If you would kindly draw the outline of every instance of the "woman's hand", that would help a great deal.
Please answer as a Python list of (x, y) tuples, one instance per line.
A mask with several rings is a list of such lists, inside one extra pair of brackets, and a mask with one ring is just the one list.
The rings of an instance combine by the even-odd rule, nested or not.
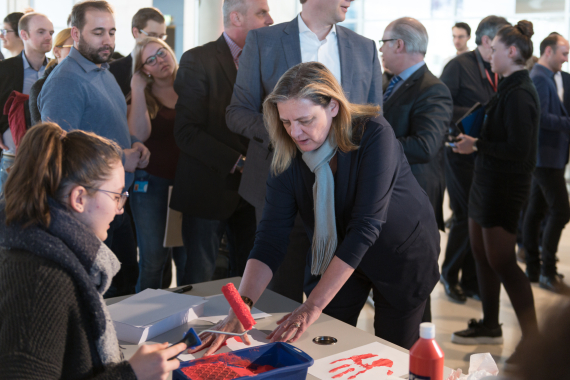
[(468, 135), (460, 134), (459, 134), (455, 143), (456, 147), (454, 149), (453, 147), (453, 152), (463, 154), (470, 154), (474, 152), (474, 145), (477, 140), (477, 139)]
[[(209, 348), (203, 355), (206, 356), (213, 354), (219, 349), (226, 340), (232, 338), (232, 336), (212, 333), (203, 333), (199, 335), (202, 341), (202, 345), (188, 351), (192, 353), (199, 351), (209, 346)], [(211, 330), (222, 331), (236, 333), (241, 333), (245, 331), (243, 326), (236, 316), (232, 309), (230, 309), (228, 316), (222, 321), (215, 325)], [(249, 336), (246, 334), (241, 337), (242, 341), (247, 345), (251, 344)]]
[(161, 343), (163, 344), (142, 345), (129, 360), (131, 366), (136, 375), (138, 380), (153, 380), (155, 379), (166, 380), (171, 372), (179, 367), (180, 361), (176, 359), (168, 360), (172, 357), (177, 355), (186, 349), (186, 343), (181, 343), (168, 348), (169, 343)]
[(148, 83), (145, 77), (145, 74), (140, 71), (137, 71), (132, 77), (130, 85), (131, 85), (131, 91), (134, 92), (139, 92), (144, 91)]
[(271, 339), (271, 342), (288, 342), (292, 343), (298, 340), (305, 331), (310, 326), (318, 319), (322, 312), (323, 311), (308, 300), (293, 312), (288, 314), (278, 321), (277, 322), (278, 326), (272, 333), (267, 336), (267, 339)]

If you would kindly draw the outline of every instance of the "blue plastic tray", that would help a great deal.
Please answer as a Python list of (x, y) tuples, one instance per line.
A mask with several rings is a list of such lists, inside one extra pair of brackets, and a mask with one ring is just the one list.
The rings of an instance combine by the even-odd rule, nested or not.
[[(258, 380), (265, 379), (294, 380), (307, 378), (308, 367), (313, 365), (314, 361), (311, 357), (301, 350), (287, 343), (278, 342), (261, 346), (234, 351), (233, 354), (241, 358), (246, 359), (259, 366), (266, 365), (270, 365), (277, 368), (273, 370), (253, 376), (249, 376), (239, 377), (239, 379), (253, 379)], [(196, 359), (191, 361), (182, 362), (180, 368), (173, 372), (173, 380), (190, 380), (180, 369), (203, 363), (206, 360), (200, 359)], [(207, 360), (210, 361), (216, 356), (209, 356)]]

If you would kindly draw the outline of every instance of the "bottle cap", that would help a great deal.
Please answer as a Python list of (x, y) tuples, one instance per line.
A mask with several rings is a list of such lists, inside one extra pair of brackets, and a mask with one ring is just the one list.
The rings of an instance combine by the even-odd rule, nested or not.
[(435, 337), (435, 325), (432, 323), (425, 322), (420, 324), (420, 337), (424, 339), (434, 339)]

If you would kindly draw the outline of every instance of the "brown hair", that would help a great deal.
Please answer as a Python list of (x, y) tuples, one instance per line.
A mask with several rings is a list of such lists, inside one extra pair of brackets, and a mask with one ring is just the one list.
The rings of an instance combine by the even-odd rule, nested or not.
[[(54, 52), (56, 47), (57, 48), (61, 48), (62, 45), (70, 38), (71, 38), (71, 28), (66, 28), (62, 30), (55, 36), (53, 46), (54, 46), (52, 52)], [(46, 71), (49, 67), (59, 64), (57, 58), (55, 58), (51, 60), (50, 61), (46, 67)], [(54, 55), (55, 57), (55, 52)]]
[[(136, 44), (134, 52), (134, 56), (132, 73), (133, 75), (138, 71), (142, 70), (144, 63), (142, 60), (142, 54), (145, 47), (151, 43), (156, 43), (162, 46), (172, 57), (175, 65), (172, 77), (174, 81), (177, 75), (178, 65), (175, 54), (167, 43), (160, 39), (152, 37), (145, 37)], [(152, 87), (154, 83), (154, 77), (149, 77), (143, 74), (147, 84), (145, 88), (145, 98), (150, 118), (154, 119), (160, 109), (161, 105), (159, 101), (152, 93)], [(126, 99), (128, 102), (131, 98), (130, 92)]]
[(300, 3), (303, 4), (307, 2), (307, 0), (300, 0)]
[(158, 23), (165, 23), (165, 19), (163, 15), (157, 8), (151, 7), (143, 8), (138, 10), (135, 14), (132, 19), (132, 25), (131, 29), (136, 28), (140, 30), (144, 29), (146, 27), (149, 20), (152, 20)]
[(532, 35), (534, 34), (532, 22), (525, 20), (521, 20), (514, 26), (507, 25), (502, 27), (497, 33), (496, 37), (504, 44), (508, 47), (515, 46), (518, 52), (518, 56), (514, 61), (515, 64), (521, 65), (525, 65), (529, 58), (531, 58), (533, 53), (533, 44), (531, 40)]
[(348, 152), (359, 148), (352, 140), (353, 126), (364, 119), (378, 116), (381, 107), (372, 104), (364, 105), (353, 104), (348, 101), (340, 85), (332, 73), (322, 64), (318, 62), (308, 62), (299, 64), (291, 68), (280, 78), (273, 91), (265, 100), (263, 106), (264, 121), (274, 148), (274, 156), (271, 166), (273, 174), (280, 174), (288, 168), (297, 151), (297, 146), (287, 132), (280, 118), (277, 106), (278, 103), (293, 99), (307, 99), (320, 106), (327, 107), (333, 98), (339, 103), (339, 111), (332, 121), (331, 129), (335, 134), (336, 143), (341, 151)]
[(3, 22), (9, 24), (11, 28), (15, 33), (18, 38), (20, 38), (18, 29), (18, 25), (19, 21), (24, 15), (24, 13), (20, 12), (15, 12), (8, 14), (3, 20)]
[(121, 149), (115, 142), (98, 136), (93, 133), (76, 130), (66, 134), (56, 123), (43, 123), (30, 128), (23, 138), (4, 188), (6, 220), (7, 225), (16, 222), (23, 223), (24, 227), (39, 223), (47, 228), (50, 223), (50, 213), (48, 203), (48, 196), (61, 201), (66, 194), (69, 186), (75, 184), (87, 187), (95, 187), (97, 182), (106, 179), (111, 171), (114, 164), (121, 161)]
[(41, 16), (47, 18), (49, 18), (47, 16), (41, 13), (35, 12), (30, 12), (25, 14), (19, 19), (18, 24), (18, 33), (23, 30), (29, 33), (29, 24), (33, 18), (37, 16)]
[(103, 0), (86, 0), (81, 2), (74, 4), (71, 14), (71, 27), (77, 27), (81, 32), (86, 24), (85, 15), (88, 10), (95, 10), (107, 12), (114, 14), (111, 5), (107, 1)]

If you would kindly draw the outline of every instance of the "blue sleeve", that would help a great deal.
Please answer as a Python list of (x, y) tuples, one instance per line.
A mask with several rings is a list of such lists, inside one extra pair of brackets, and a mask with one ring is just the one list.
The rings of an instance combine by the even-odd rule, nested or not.
[(540, 128), (552, 131), (570, 131), (570, 117), (564, 116), (559, 116), (550, 112), (551, 105), (549, 101), (549, 87), (545, 77), (535, 76), (532, 79), (538, 94), (540, 103)]
[(86, 97), (81, 86), (72, 78), (60, 76), (49, 77), (44, 86), (40, 94), (40, 99), (39, 106), (41, 114), (41, 118), (43, 122), (52, 122), (56, 123), (64, 130), (69, 131), (77, 129), (81, 129), (80, 124), (84, 110)]
[(254, 247), (250, 254), (249, 259), (256, 259), (264, 263), (270, 267), (274, 274), (286, 256), (290, 233), (294, 223), (298, 209), (294, 194), (294, 185), (291, 179), (291, 166), (289, 169), (277, 176), (272, 175), (268, 178), (265, 204), (262, 219), (257, 229)]
[(363, 150), (358, 167), (358, 171), (355, 200), (345, 238), (337, 249), (336, 256), (352, 267), (356, 268), (368, 250), (377, 240), (387, 219), (389, 207), (393, 191), (399, 175), (400, 164), (403, 158), (403, 153), (401, 145), (396, 139), (392, 128), (383, 127), (374, 130), (369, 137), (365, 136), (359, 149)]

